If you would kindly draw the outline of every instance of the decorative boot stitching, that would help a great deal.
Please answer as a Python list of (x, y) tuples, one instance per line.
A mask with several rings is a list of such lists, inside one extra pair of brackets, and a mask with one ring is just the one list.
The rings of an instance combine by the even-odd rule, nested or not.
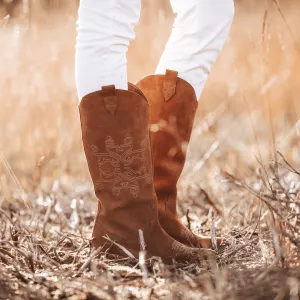
[[(106, 153), (100, 153), (99, 148), (95, 145), (91, 145), (93, 155), (97, 157), (99, 172), (99, 178), (96, 183), (96, 188), (102, 190), (107, 189), (108, 185), (110, 187), (113, 195), (117, 197), (120, 196), (122, 190), (129, 190), (132, 196), (137, 197), (140, 192), (139, 181), (142, 180), (149, 184), (152, 182), (152, 178), (146, 166), (147, 141), (143, 140), (141, 143), (141, 148), (133, 151), (133, 140), (130, 134), (125, 134), (124, 143), (120, 145), (116, 145), (116, 144), (111, 136), (107, 136), (105, 143), (106, 149)], [(133, 161), (138, 161), (142, 164), (139, 168), (133, 166)]]
[[(180, 232), (180, 236), (186, 239), (190, 242), (190, 243), (192, 247), (195, 243), (194, 244), (195, 236), (189, 229), (188, 229), (184, 227)], [(196, 243), (199, 245), (197, 245), (200, 249), (201, 247), (201, 246), (200, 242)]]
[(172, 245), (172, 250), (178, 253), (179, 254), (191, 255), (192, 254), (189, 248), (188, 248), (182, 244), (178, 242), (175, 240)]

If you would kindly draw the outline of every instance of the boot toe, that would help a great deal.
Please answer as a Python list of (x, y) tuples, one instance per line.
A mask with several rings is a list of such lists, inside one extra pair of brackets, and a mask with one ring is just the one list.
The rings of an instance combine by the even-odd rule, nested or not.
[(213, 262), (216, 261), (216, 254), (213, 250), (192, 248), (184, 245), (176, 241), (175, 241), (172, 248), (174, 253), (173, 252), (173, 257), (174, 257), (176, 261), (184, 263), (200, 263), (206, 261), (206, 262), (211, 261)]

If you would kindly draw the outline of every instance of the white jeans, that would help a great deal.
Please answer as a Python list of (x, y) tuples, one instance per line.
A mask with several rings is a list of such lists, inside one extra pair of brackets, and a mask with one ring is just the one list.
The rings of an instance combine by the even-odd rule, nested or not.
[[(141, 0), (81, 0), (77, 28), (78, 34), (76, 48), (76, 80), (79, 99), (92, 92), (100, 90), (102, 86), (114, 84), (119, 89), (127, 89), (127, 62), (126, 55), (130, 41), (135, 38), (134, 28), (139, 20), (141, 7)], [(233, 0), (170, 0), (174, 11), (177, 15), (173, 27), (172, 33), (156, 70), (156, 74), (164, 74), (166, 69), (178, 71), (180, 77), (190, 83), (195, 90), (198, 99), (199, 99), (211, 68), (220, 53), (228, 34), (234, 13), (234, 5)]]

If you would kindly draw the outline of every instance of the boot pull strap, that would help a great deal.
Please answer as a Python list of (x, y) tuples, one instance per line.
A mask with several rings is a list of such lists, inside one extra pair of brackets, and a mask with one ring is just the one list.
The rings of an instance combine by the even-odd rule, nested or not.
[(167, 68), (165, 75), (163, 86), (163, 92), (164, 98), (166, 102), (176, 93), (176, 89), (178, 74), (178, 72), (172, 70), (168, 70)]
[(115, 115), (116, 111), (118, 107), (118, 100), (115, 85), (110, 85), (108, 86), (103, 86), (102, 89), (102, 93), (105, 107), (110, 114)]

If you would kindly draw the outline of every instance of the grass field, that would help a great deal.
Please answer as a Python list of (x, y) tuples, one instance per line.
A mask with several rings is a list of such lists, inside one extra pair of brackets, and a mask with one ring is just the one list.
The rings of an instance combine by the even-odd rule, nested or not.
[[(71, 0), (65, 9), (47, 11), (36, 9), (29, 12), (23, 7), (19, 7), (20, 17), (4, 18), (5, 12), (0, 10), (0, 36), (1, 44), (0, 69), (0, 299), (226, 299), (299, 299), (300, 261), (299, 252), (300, 234), (300, 49), (299, 4), (295, 1), (271, 1), (240, 1), (236, 3), (236, 16), (228, 41), (210, 76), (200, 103), (186, 167), (179, 185), (179, 211), (184, 221), (194, 232), (211, 234), (215, 231), (229, 242), (229, 246), (217, 254), (217, 266), (211, 266), (210, 270), (198, 265), (175, 265), (167, 268), (157, 259), (153, 260), (146, 271), (140, 267), (138, 261), (108, 259), (104, 254), (97, 258), (92, 253), (89, 244), (96, 204), (81, 143), (74, 72), (74, 57), (76, 6)], [(136, 29), (137, 39), (132, 43), (128, 56), (130, 81), (135, 82), (141, 77), (153, 72), (170, 32), (173, 18), (169, 5), (158, 0), (151, 2), (145, 0), (140, 23)]]

